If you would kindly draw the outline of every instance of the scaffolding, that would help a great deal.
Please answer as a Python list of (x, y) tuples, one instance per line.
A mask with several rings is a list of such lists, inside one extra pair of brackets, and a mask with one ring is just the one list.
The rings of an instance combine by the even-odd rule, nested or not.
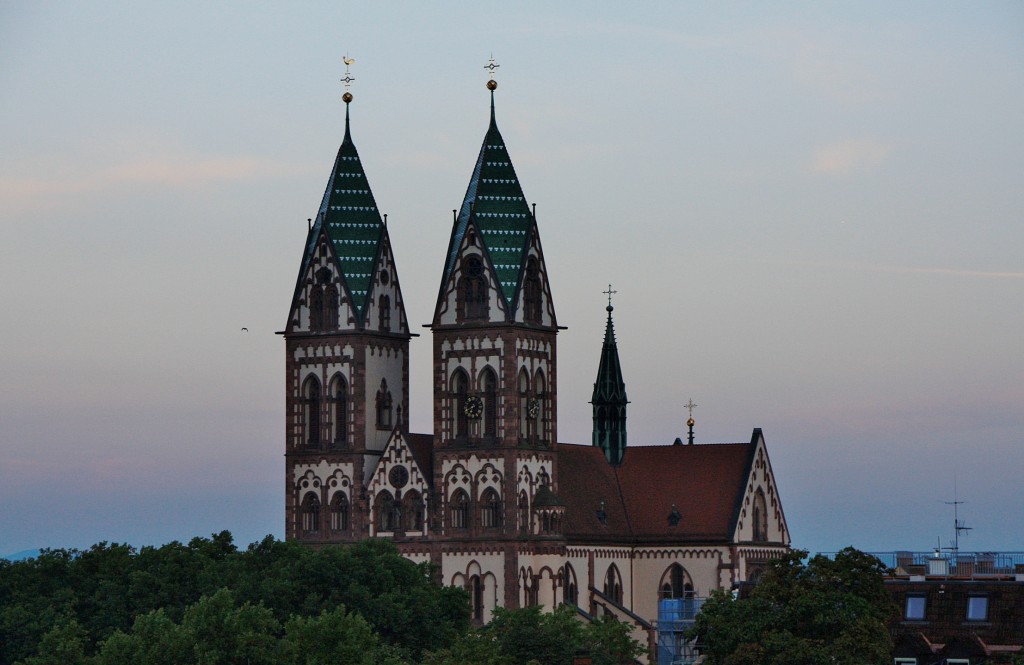
[(658, 665), (691, 665), (697, 659), (693, 641), (686, 639), (685, 632), (693, 626), (695, 618), (705, 599), (691, 596), (680, 598), (664, 598), (659, 600), (658, 607), (657, 638)]

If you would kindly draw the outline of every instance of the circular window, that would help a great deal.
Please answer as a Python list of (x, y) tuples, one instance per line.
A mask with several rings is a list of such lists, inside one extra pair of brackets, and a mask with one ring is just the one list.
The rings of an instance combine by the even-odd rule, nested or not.
[(387, 270), (381, 269), (379, 276), (380, 282), (385, 285), (389, 283), (390, 276)]
[(389, 474), (389, 481), (392, 486), (399, 489), (405, 486), (409, 479), (409, 474), (407, 470), (404, 466), (397, 466), (392, 468)]

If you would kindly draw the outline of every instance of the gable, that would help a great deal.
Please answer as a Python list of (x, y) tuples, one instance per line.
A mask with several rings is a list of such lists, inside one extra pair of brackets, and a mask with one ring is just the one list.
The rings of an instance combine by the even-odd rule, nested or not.
[(329, 237), (315, 226), (310, 234), (310, 240), (297, 282), (288, 319), (287, 332), (322, 332), (336, 330), (357, 330), (358, 325), (350, 294), (343, 278)]
[[(380, 246), (380, 251), (367, 286), (368, 292), (363, 322), (365, 329), (394, 334), (409, 335), (409, 328), (398, 278), (396, 265), (391, 248), (390, 239), (385, 228)], [(382, 316), (382, 308), (386, 310)]]
[[(475, 224), (469, 223), (452, 260), (452, 268), (442, 282), (434, 317), (434, 325), (454, 325), (467, 322), (490, 323), (507, 321), (507, 307), (487, 248), (476, 231)], [(486, 292), (487, 308), (487, 317), (483, 319), (469, 319), (465, 318), (464, 303), (460, 304), (460, 291), (466, 279), (482, 278)], [(478, 277), (469, 275), (466, 269), (472, 259), (479, 260), (482, 270)]]
[[(548, 328), (556, 328), (557, 324), (549, 280), (540, 243), (539, 233), (536, 224), (532, 224), (529, 241), (517, 279), (517, 286), (513, 316), (513, 320), (518, 323), (527, 323)], [(527, 302), (530, 297), (531, 263), (536, 266), (539, 283), (540, 313), (539, 320), (528, 321), (526, 313)]]
[[(733, 539), (740, 542), (749, 542), (754, 541), (789, 544), (790, 537), (762, 432), (759, 428), (754, 430), (751, 443), (753, 447), (751, 460), (741, 501), (736, 514)], [(756, 521), (761, 508), (766, 509), (763, 523), (767, 528), (766, 534), (758, 535)]]
[[(365, 485), (368, 493), (372, 497), (383, 490), (388, 490), (394, 496), (417, 490), (424, 497), (429, 489), (429, 477), (414, 455), (413, 450), (401, 432), (396, 428), (381, 453), (380, 457), (375, 465), (368, 465)], [(405, 481), (396, 486), (394, 481), (400, 480), (401, 476), (393, 477), (392, 470), (401, 466), (406, 472)]]

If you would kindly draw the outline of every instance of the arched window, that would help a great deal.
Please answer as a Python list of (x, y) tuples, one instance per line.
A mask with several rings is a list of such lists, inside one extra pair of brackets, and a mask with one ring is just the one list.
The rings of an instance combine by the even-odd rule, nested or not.
[(664, 572), (659, 588), (659, 598), (678, 598), (693, 597), (693, 588), (692, 581), (687, 571), (679, 563), (674, 563)]
[(303, 535), (313, 535), (319, 533), (320, 527), (320, 501), (316, 494), (312, 492), (308, 492), (303, 499), (301, 506), (301, 527)]
[(540, 323), (541, 319), (542, 287), (538, 262), (535, 257), (530, 257), (527, 264), (523, 293), (524, 293), (524, 307), (523, 311), (524, 321), (528, 323)]
[(603, 589), (604, 595), (608, 597), (617, 603), (621, 604), (623, 596), (622, 593), (622, 585), (621, 576), (614, 563), (609, 568), (605, 576)]
[(385, 294), (381, 294), (378, 300), (378, 308), (379, 330), (382, 331), (390, 331), (390, 322), (391, 310), (390, 297)]
[(383, 532), (390, 532), (400, 529), (400, 512), (394, 499), (390, 492), (386, 490), (382, 490), (377, 496), (375, 502), (377, 522), (377, 530)]
[(764, 493), (759, 487), (754, 498), (752, 510), (753, 538), (754, 542), (766, 542), (768, 538), (767, 508)]
[(402, 498), (403, 508), (402, 512), (405, 518), (405, 530), (411, 532), (421, 532), (423, 528), (424, 518), (424, 510), (421, 495), (416, 490), (410, 490), (404, 494)]
[(470, 590), (472, 617), (475, 622), (482, 622), (483, 618), (483, 585), (479, 575), (473, 575), (470, 579)]
[(483, 494), (481, 498), (481, 524), (484, 529), (499, 529), (502, 525), (502, 502), (497, 492), (492, 488), (488, 488)]
[(530, 415), (532, 411), (535, 407), (532, 402), (532, 395), (530, 389), (530, 382), (529, 377), (525, 369), (521, 369), (518, 378), (519, 408), (519, 435), (521, 439), (527, 440), (533, 435), (532, 426), (533, 420)]
[(488, 367), (482, 372), (481, 383), (483, 392), (484, 404), (483, 422), (484, 429), (483, 433), (484, 437), (492, 438), (496, 437), (497, 431), (497, 417), (498, 409), (497, 380), (494, 371)]
[(464, 439), (468, 437), (469, 429), (469, 420), (465, 410), (469, 386), (469, 378), (463, 370), (459, 369), (452, 375), (451, 386), (452, 427), (453, 434), (456, 439)]
[(305, 441), (308, 446), (315, 447), (319, 446), (321, 439), (321, 386), (316, 377), (311, 375), (305, 380), (302, 391), (303, 399), (303, 421), (305, 437)]
[(376, 425), (377, 429), (390, 430), (393, 426), (392, 416), (393, 412), (392, 403), (392, 397), (387, 385), (386, 379), (382, 379), (381, 384), (376, 396)]
[(536, 415), (534, 419), (534, 430), (539, 443), (544, 443), (547, 439), (547, 434), (546, 427), (547, 423), (546, 416), (547, 399), (545, 378), (542, 370), (538, 369), (534, 378), (534, 398), (536, 401)]
[(530, 529), (530, 521), (529, 502), (527, 494), (525, 490), (520, 492), (517, 505), (518, 513), (518, 525), (520, 533), (528, 533)]
[(348, 396), (347, 385), (343, 376), (339, 373), (332, 377), (329, 390), (329, 397), (331, 417), (333, 421), (333, 444), (340, 446), (345, 444), (348, 440)]
[(464, 319), (487, 319), (489, 315), (489, 291), (483, 263), (480, 257), (474, 254), (464, 257), (461, 262), (462, 274), (459, 283), (458, 292), (458, 310)]
[(452, 496), (450, 500), (449, 511), (449, 525), (454, 529), (466, 529), (469, 525), (469, 500), (468, 496), (464, 490), (458, 489)]
[(322, 286), (311, 286), (309, 308), (310, 322), (310, 331), (320, 331), (324, 329), (324, 291)]
[(324, 327), (329, 330), (336, 330), (339, 326), (339, 293), (337, 287), (332, 283), (326, 287), (324, 295), (323, 306), (323, 319)]
[(343, 491), (337, 491), (331, 501), (330, 508), (330, 527), (333, 532), (345, 532), (349, 530), (349, 503), (347, 497)]
[(563, 578), (563, 599), (565, 603), (572, 605), (576, 605), (578, 601), (578, 590), (575, 572), (571, 565), (566, 563), (562, 570)]

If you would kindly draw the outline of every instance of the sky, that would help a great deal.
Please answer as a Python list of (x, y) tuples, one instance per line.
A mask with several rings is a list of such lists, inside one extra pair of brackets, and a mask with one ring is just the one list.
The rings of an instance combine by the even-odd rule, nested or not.
[(961, 550), (1024, 551), (1024, 38), (1024, 4), (1013, 2), (624, 3), (620, 2), (405, 3), (1, 2), (0, 18), (0, 555), (36, 547), (86, 547), (100, 541), (158, 544), (229, 529), (241, 545), (284, 530), (284, 328), (305, 239), (343, 135), (342, 56), (352, 56), (352, 133), (379, 207), (386, 213), (410, 325), (421, 334), (411, 344), (411, 429), (431, 432), (431, 319), (454, 208), (459, 207), (488, 123), (487, 61), (498, 62), (497, 119), (529, 203), (535, 204), (559, 324), (559, 439), (589, 443), (591, 394), (603, 337), (607, 285), (613, 284), (618, 346), (629, 397), (629, 445), (666, 444), (685, 434), (686, 401), (694, 400), (697, 443), (749, 441), (754, 427), (763, 429), (794, 546), (828, 552), (850, 545), (869, 551), (928, 550), (953, 538), (953, 498), (970, 530)]

